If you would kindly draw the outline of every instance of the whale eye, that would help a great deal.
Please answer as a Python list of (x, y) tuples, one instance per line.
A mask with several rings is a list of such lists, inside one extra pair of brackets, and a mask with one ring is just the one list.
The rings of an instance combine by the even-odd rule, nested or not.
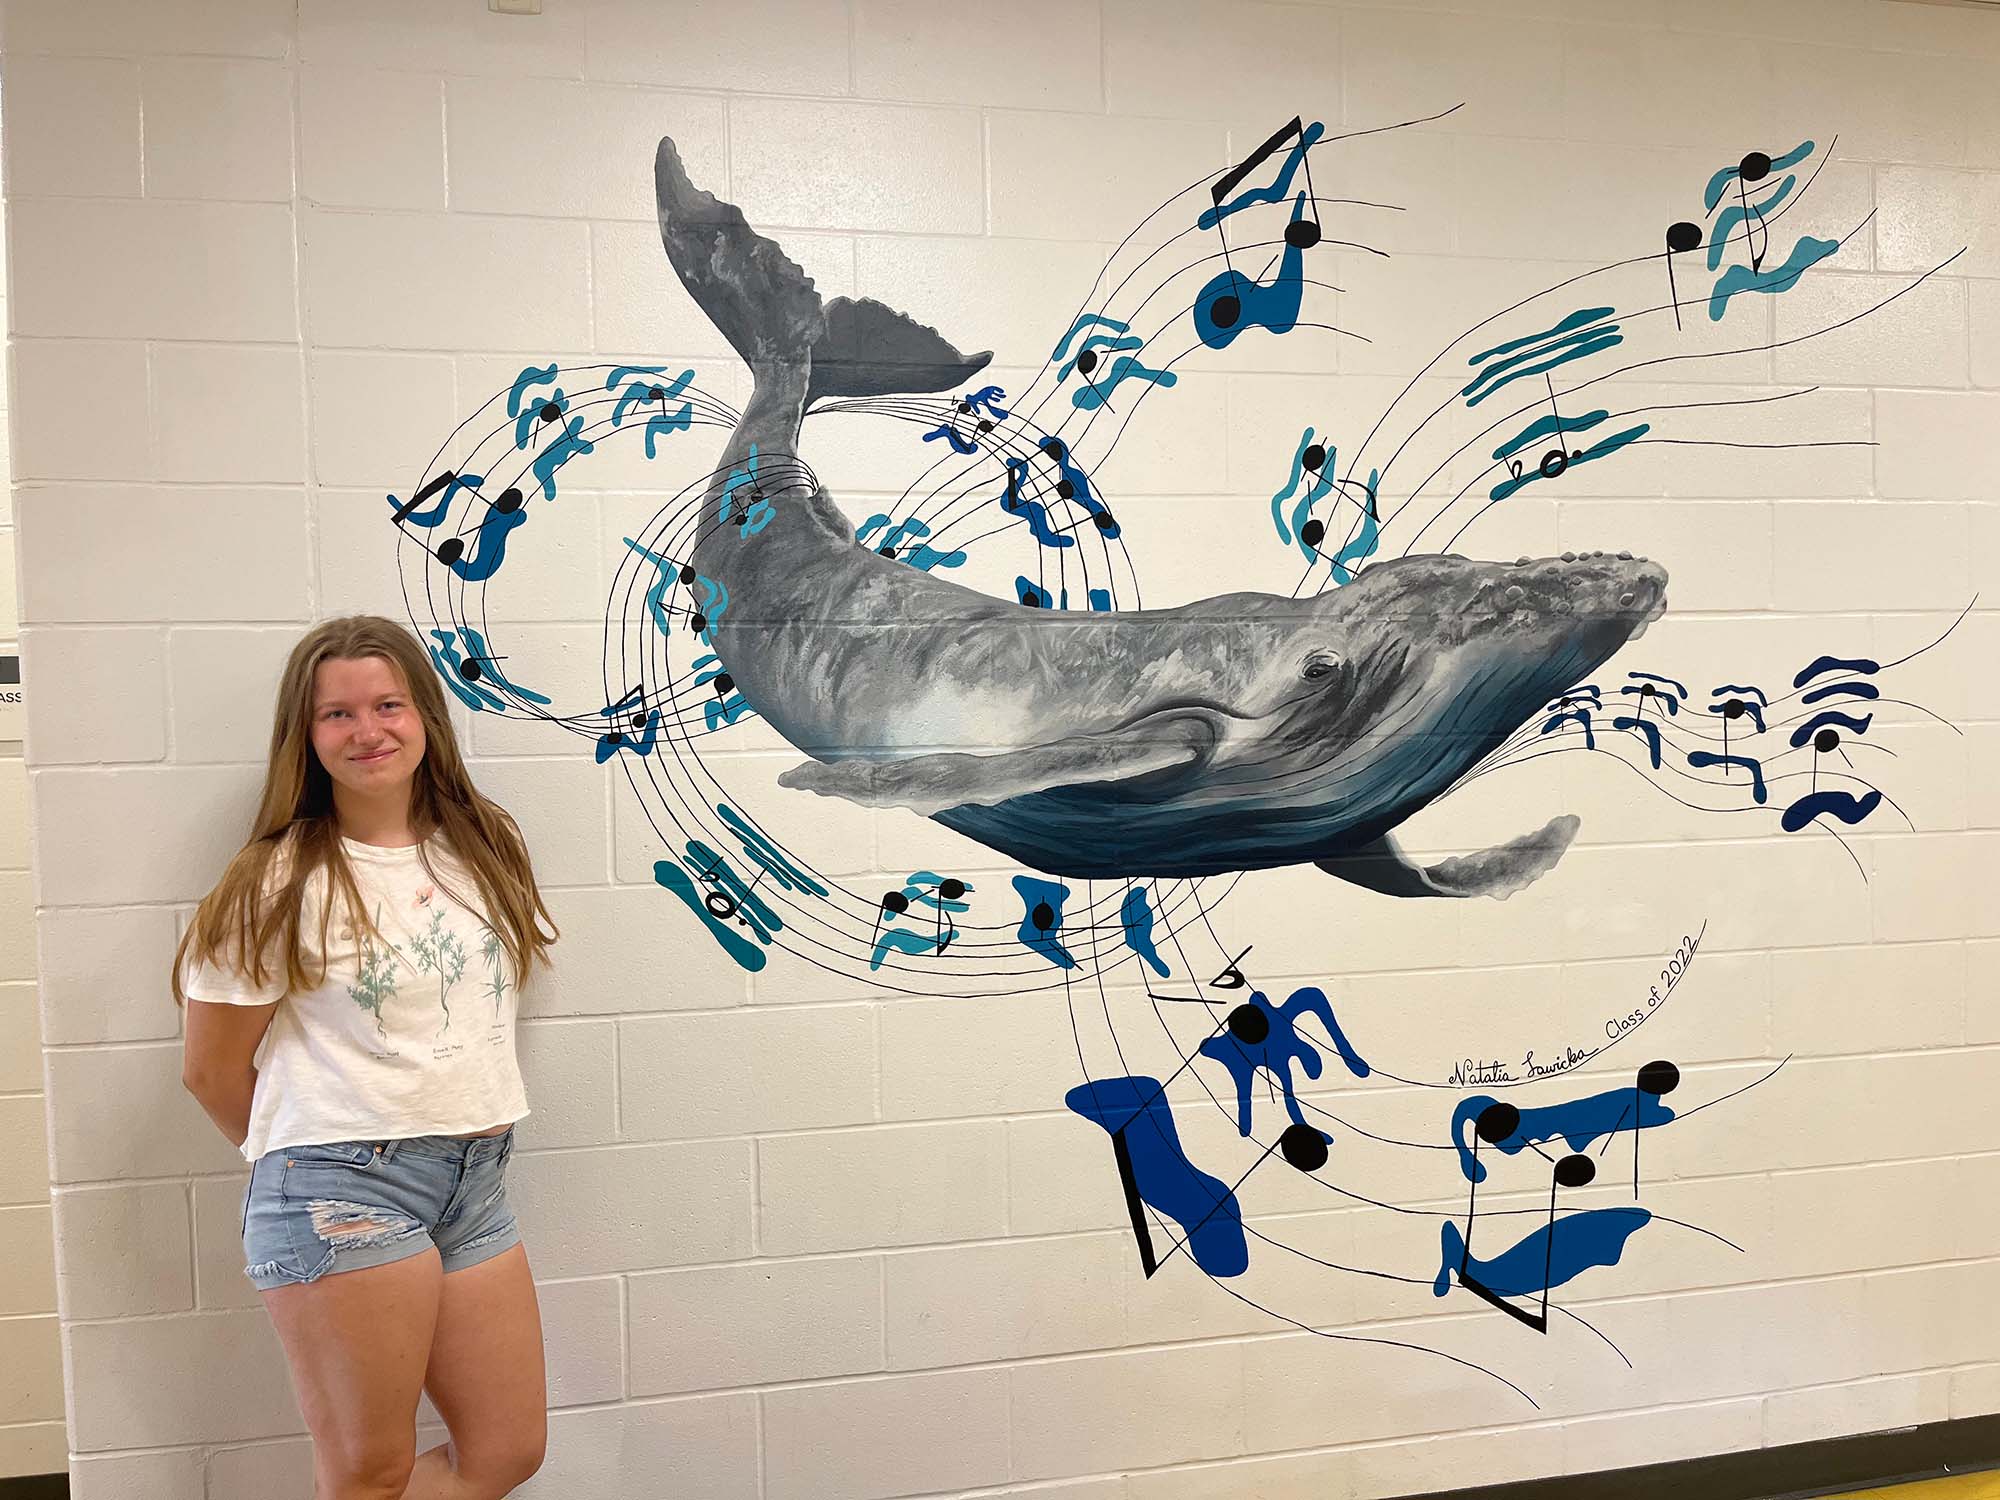
[(1309, 681), (1321, 681), (1333, 675), (1339, 664), (1339, 658), (1329, 653), (1315, 653), (1307, 658), (1301, 670), (1304, 678)]

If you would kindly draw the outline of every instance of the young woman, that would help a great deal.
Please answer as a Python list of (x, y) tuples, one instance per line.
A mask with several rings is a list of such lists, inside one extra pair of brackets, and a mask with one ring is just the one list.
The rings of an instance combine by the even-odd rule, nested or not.
[[(243, 1214), (246, 1275), (261, 1292), (288, 1357), (296, 1392), (315, 1442), (316, 1500), (498, 1500), (536, 1471), (544, 1455), (546, 1392), (539, 1306), (504, 1184), (515, 1122), (528, 1112), (515, 1052), (516, 987), (556, 937), (515, 820), (474, 788), (455, 742), (443, 692), (416, 638), (389, 619), (361, 615), (321, 623), (294, 648), (280, 681), (266, 782), (251, 837), (198, 910), (175, 956), (174, 995), (186, 1003), (184, 1082), (252, 1167)], [(413, 1420), (420, 1390), (428, 1391), (452, 1439), (416, 1456)]]

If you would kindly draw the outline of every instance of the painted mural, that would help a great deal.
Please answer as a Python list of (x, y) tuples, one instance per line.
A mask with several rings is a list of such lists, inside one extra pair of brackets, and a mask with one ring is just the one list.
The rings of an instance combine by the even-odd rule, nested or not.
[[(1399, 1283), (1516, 1332), (1601, 1334), (1557, 1297), (1672, 1233), (1738, 1254), (1726, 1236), (1645, 1207), (1644, 1143), (1750, 1088), (1700, 1088), (1632, 1042), (1695, 964), (1706, 916), (1663, 944), (1658, 983), (1549, 1050), (1428, 1072), (1396, 1062), (1333, 1004), (1341, 946), (1329, 935), (1323, 984), (1264, 987), (1254, 946), (1230, 942), (1226, 907), (1268, 872), (1302, 866), (1392, 900), (1503, 898), (1560, 872), (1580, 818), (1557, 806), (1520, 834), (1428, 863), (1398, 848), (1397, 828), (1495, 773), (1555, 755), (1611, 757), (1678, 804), (1842, 846), (1844, 829), (1904, 814), (1872, 777), (1896, 669), (1938, 641), (1911, 640), (1893, 660), (1833, 639), (1804, 662), (1769, 661), (1746, 628), (1741, 667), (1713, 684), (1631, 653), (1668, 604), (1667, 565), (1623, 551), (1486, 561), (1466, 555), (1484, 518), (1669, 448), (1728, 448), (1775, 467), (1813, 447), (1810, 389), (1659, 400), (1639, 383), (1698, 378), (1771, 349), (1764, 311), (1865, 225), (1791, 226), (1828, 154), (1809, 139), (1718, 163), (1656, 243), (1502, 307), (1434, 354), (1368, 423), (1328, 416), (1269, 454), (1270, 503), (1241, 532), (1243, 548), (1293, 561), (1290, 592), (1222, 590), (1170, 607), (1145, 608), (1120, 500), (1097, 479), (1138, 413), (1219, 375), (1238, 341), (1369, 338), (1325, 268), (1331, 252), (1380, 257), (1368, 231), (1396, 206), (1319, 194), (1313, 166), (1421, 121), (1343, 135), (1301, 115), (1168, 198), (1113, 251), (1080, 306), (1051, 310), (1047, 362), (1023, 384), (880, 301), (824, 297), (779, 246), (690, 179), (670, 139), (653, 160), (663, 250), (683, 288), (750, 372), (741, 411), (715, 393), (740, 377), (668, 364), (528, 364), (451, 435), (404, 497), (387, 496), (406, 598), (442, 679), (469, 712), (538, 721), (630, 785), (657, 839), (662, 943), (712, 944), (743, 970), (814, 964), (891, 995), (1062, 995), (1082, 1076), (1059, 1104), (1098, 1134), (1106, 1193), (1129, 1218), (1137, 1274), (1192, 1273), (1286, 1324), (1338, 1339), (1422, 1349), (1531, 1396), (1458, 1320), (1434, 1340), (1343, 1333), (1284, 1295), (1300, 1272)], [(505, 568), (565, 528), (563, 493), (696, 474), (616, 536), (597, 682), (509, 637)], [(836, 877), (795, 850), (825, 799), (916, 814), (959, 836), (887, 889)], [(913, 476), (896, 502), (852, 517), (808, 467), (817, 417), (835, 412), (900, 431)], [(1274, 1209), (1350, 1206), (1398, 1220), (1399, 1261), (1294, 1238)], [(1367, 1093), (1315, 1096), (1318, 1081), (1415, 1088), (1436, 1107), (1406, 1129), (1350, 1119)], [(795, 752), (775, 791), (747, 792), (715, 751), (749, 745)], [(1431, 1185), (1404, 1203), (1353, 1188), (1360, 1159)], [(1427, 1207), (1443, 1171), (1463, 1205)]]

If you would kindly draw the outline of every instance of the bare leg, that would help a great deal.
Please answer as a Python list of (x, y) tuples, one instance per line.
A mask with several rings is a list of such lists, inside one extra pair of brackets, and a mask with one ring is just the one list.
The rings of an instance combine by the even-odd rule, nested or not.
[(319, 1280), (263, 1292), (263, 1299), (288, 1359), (299, 1404), (314, 1440), (315, 1500), (393, 1500), (402, 1495), (414, 1461), (416, 1405), (431, 1351), (443, 1277), (438, 1251), (427, 1247), (423, 1253), (386, 1265), (324, 1275)]
[(451, 1434), (450, 1440), (423, 1453), (416, 1462), (402, 1500), (500, 1500), (538, 1470), (545, 1452), (547, 1400), (542, 1325), (525, 1247), (517, 1244), (501, 1255), (443, 1276), (434, 1336), (424, 1384)]

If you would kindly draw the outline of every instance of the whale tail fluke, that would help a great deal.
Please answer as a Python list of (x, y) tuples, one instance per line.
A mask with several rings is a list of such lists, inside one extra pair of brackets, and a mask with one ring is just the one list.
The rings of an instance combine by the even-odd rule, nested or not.
[(810, 277), (773, 241), (752, 229), (738, 207), (694, 186), (670, 137), (662, 137), (656, 150), (655, 179), (658, 220), (666, 256), (693, 299), (748, 364), (808, 365), (811, 371), (807, 398), (842, 395), (876, 395), (943, 390), (960, 384), (987, 364), (991, 353), (964, 355), (934, 330), (879, 302), (838, 297), (824, 303)]

